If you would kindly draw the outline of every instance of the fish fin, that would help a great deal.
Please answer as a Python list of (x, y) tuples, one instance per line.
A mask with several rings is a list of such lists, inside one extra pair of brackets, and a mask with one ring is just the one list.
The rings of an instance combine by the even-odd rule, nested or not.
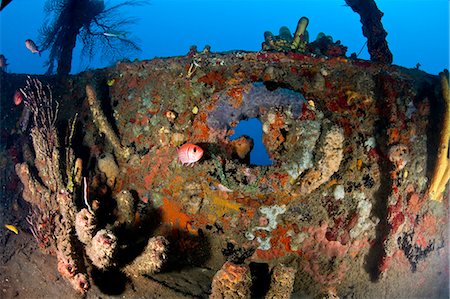
[(18, 229), (13, 225), (6, 224), (3, 226), (9, 230), (15, 233), (16, 234), (18, 234)]

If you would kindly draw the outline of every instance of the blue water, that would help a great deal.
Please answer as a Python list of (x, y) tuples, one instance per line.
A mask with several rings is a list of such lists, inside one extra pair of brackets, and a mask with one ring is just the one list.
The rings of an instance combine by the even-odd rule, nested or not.
[(272, 165), (272, 162), (264, 145), (262, 142), (262, 125), (261, 121), (257, 118), (252, 118), (240, 121), (234, 129), (234, 134), (230, 138), (231, 141), (243, 135), (246, 135), (252, 138), (254, 143), (254, 147), (250, 153), (250, 164), (255, 165), (261, 166), (265, 166)]
[[(311, 39), (315, 39), (319, 32), (323, 32), (348, 46), (348, 56), (353, 52), (359, 52), (365, 41), (362, 33), (358, 15), (345, 5), (344, 0), (203, 0), (152, 0), (146, 6), (123, 9), (122, 16), (137, 17), (137, 22), (127, 29), (140, 40), (141, 52), (128, 55), (129, 59), (145, 59), (186, 54), (192, 44), (196, 44), (200, 50), (207, 44), (211, 45), (213, 51), (225, 51), (235, 49), (255, 51), (260, 50), (264, 31), (269, 30), (277, 34), (279, 27), (286, 25), (293, 32), (300, 17), (307, 16), (310, 21), (308, 28)], [(377, 0), (378, 7), (385, 13), (382, 21), (388, 33), (387, 39), (394, 56), (394, 64), (412, 68), (419, 62), (423, 70), (436, 74), (445, 68), (449, 68), (449, 0)], [(0, 14), (0, 53), (7, 57), (9, 65), (8, 72), (29, 73), (44, 73), (46, 69), (43, 65), (49, 54), (44, 52), (41, 58), (29, 52), (24, 45), (25, 40), (29, 38), (37, 41), (40, 28), (44, 20), (43, 8), (46, 1), (26, 0), (13, 0)], [(91, 64), (86, 58), (80, 58), (81, 45), (78, 41), (72, 66), (72, 74), (91, 68), (105, 67), (114, 63), (106, 57), (95, 56)], [(367, 49), (364, 49), (360, 57), (368, 60)], [(111, 6), (121, 1), (108, 1)]]

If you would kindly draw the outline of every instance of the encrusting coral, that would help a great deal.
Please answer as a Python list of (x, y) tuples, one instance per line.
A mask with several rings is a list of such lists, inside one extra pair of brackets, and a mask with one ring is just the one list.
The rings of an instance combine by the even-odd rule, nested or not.
[(449, 154), (450, 132), (450, 100), (449, 77), (448, 70), (440, 73), (442, 91), (444, 102), (444, 114), (442, 124), (442, 129), (440, 136), (439, 146), (437, 155), (436, 164), (431, 181), (428, 193), (432, 200), (442, 201), (442, 194), (444, 191), (446, 185), (450, 178), (450, 161)]
[(314, 168), (307, 171), (304, 177), (300, 181), (300, 192), (304, 194), (309, 194), (325, 182), (329, 180), (332, 175), (338, 170), (343, 157), (343, 147), (344, 137), (343, 132), (338, 126), (334, 126), (325, 133), (324, 136), (323, 141), (318, 151), (320, 158), (315, 164)]
[(225, 298), (229, 299), (246, 298), (251, 298), (251, 287), (252, 283), (250, 269), (248, 265), (240, 265), (227, 261), (222, 267), (214, 276), (212, 282), (212, 287), (211, 292), (210, 299), (220, 299)]

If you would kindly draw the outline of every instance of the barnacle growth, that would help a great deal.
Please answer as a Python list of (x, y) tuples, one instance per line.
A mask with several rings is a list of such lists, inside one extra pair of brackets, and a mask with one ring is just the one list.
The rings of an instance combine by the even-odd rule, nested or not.
[(431, 181), (429, 191), (429, 195), (432, 200), (442, 201), (442, 194), (444, 191), (446, 185), (450, 178), (449, 144), (450, 140), (450, 101), (449, 78), (448, 70), (440, 73), (441, 83), (445, 109), (444, 112), (442, 128), (437, 156), (436, 164)]

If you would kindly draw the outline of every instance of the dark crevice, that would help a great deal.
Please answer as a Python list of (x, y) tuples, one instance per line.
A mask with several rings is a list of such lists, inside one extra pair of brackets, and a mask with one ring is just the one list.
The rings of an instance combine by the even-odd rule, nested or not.
[(386, 152), (388, 147), (387, 132), (389, 122), (388, 120), (389, 114), (385, 107), (389, 107), (388, 103), (389, 99), (383, 92), (386, 82), (382, 81), (384, 77), (380, 76), (377, 81), (376, 92), (375, 98), (378, 111), (387, 111), (380, 115), (375, 124), (373, 135), (376, 140), (376, 150), (381, 154), (378, 158), (378, 165), (380, 169), (380, 184), (379, 188), (374, 194), (374, 203), (372, 213), (380, 220), (376, 228), (376, 235), (374, 244), (371, 247), (366, 258), (365, 269), (369, 274), (372, 281), (377, 281), (379, 278), (379, 265), (385, 253), (383, 243), (388, 233), (389, 228), (388, 217), (388, 199), (390, 195), (392, 183), (393, 183), (389, 173), (392, 169), (392, 165), (390, 162), (383, 158), (381, 153)]

